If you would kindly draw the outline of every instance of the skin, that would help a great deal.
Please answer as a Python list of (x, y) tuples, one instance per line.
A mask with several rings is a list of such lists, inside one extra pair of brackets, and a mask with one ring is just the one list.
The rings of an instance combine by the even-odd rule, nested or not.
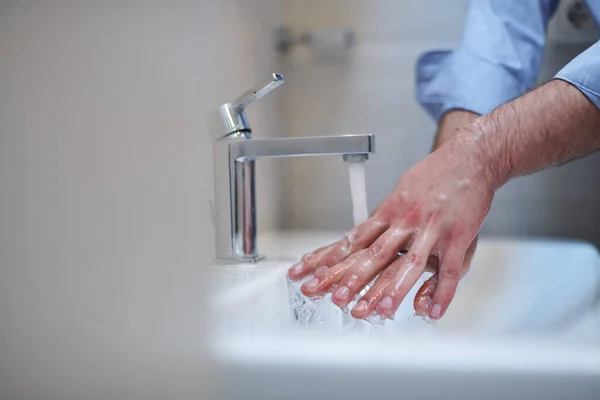
[[(378, 207), (368, 220), (354, 229), (342, 240), (319, 249), (307, 256), (289, 270), (289, 277), (296, 280), (314, 272), (314, 278), (302, 286), (301, 291), (310, 298), (333, 290), (333, 301), (339, 306), (344, 307), (379, 273), (376, 282), (350, 312), (356, 318), (365, 318), (374, 312), (391, 319), (408, 292), (426, 269), (435, 273), (419, 290), (414, 303), (417, 312), (436, 320), (445, 314), (454, 296), (459, 281), (469, 267), (479, 230), (489, 210), (495, 191), (511, 179), (566, 162), (600, 149), (600, 111), (575, 87), (563, 81), (554, 80), (512, 101), (485, 116), (448, 113), (442, 122), (433, 152), (403, 175), (394, 189)], [(409, 249), (405, 255), (396, 257), (400, 249)]]
[[(441, 118), (438, 126), (438, 130), (434, 140), (432, 151), (436, 150), (449, 140), (462, 128), (466, 127), (481, 115), (466, 110), (458, 109), (454, 109), (444, 114)], [(416, 314), (422, 316), (426, 316), (434, 293), (437, 286), (437, 273), (439, 269), (439, 260), (435, 263), (427, 263), (433, 268), (425, 268), (434, 273), (421, 287), (417, 292), (414, 299), (413, 304)], [(461, 276), (464, 276), (468, 271), (477, 246), (477, 236), (467, 250), (463, 262)], [(344, 301), (338, 297), (334, 296), (333, 301), (338, 305), (343, 306)]]

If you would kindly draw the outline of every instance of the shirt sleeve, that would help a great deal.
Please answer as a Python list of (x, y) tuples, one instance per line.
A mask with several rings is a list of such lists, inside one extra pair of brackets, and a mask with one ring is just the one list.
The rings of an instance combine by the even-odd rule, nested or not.
[(452, 109), (463, 109), (480, 114), (487, 114), (502, 104), (520, 95), (534, 85), (538, 75), (543, 54), (547, 23), (557, 7), (559, 0), (470, 0), (463, 36), (459, 47), (454, 51), (434, 51), (423, 54), (418, 60), (416, 74), (416, 98), (430, 116), (437, 121), (446, 112)]
[(562, 69), (555, 77), (568, 82), (576, 87), (591, 101), (600, 109), (600, 40), (588, 49), (579, 55)]

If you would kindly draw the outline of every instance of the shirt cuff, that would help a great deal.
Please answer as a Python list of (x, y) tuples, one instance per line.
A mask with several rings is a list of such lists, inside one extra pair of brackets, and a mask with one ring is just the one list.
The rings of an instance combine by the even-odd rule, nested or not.
[(599, 41), (574, 59), (556, 74), (555, 78), (563, 80), (578, 88), (585, 96), (600, 109), (600, 41)]
[(479, 114), (487, 114), (499, 106), (513, 99), (521, 94), (517, 84), (507, 71), (498, 66), (465, 51), (434, 51), (423, 54), (418, 60), (416, 73), (417, 81), (416, 94), (417, 100), (431, 117), (438, 121), (444, 113), (452, 109), (462, 109)]

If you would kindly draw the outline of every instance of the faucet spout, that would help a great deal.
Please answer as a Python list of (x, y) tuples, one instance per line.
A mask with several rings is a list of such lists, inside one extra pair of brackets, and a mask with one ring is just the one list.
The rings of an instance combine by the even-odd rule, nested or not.
[(243, 140), (231, 141), (229, 144), (229, 150), (231, 155), (238, 161), (242, 161), (263, 158), (341, 155), (345, 156), (358, 155), (368, 156), (368, 154), (374, 152), (374, 135), (370, 134), (365, 134), (361, 135), (350, 135), (318, 137), (283, 138)]
[(346, 162), (363, 161), (375, 150), (375, 137), (371, 134), (316, 137), (253, 139), (252, 132), (244, 111), (248, 105), (283, 83), (283, 76), (273, 73), (269, 78), (254, 87), (232, 102), (224, 104), (221, 108), (221, 119), (226, 129), (216, 136), (213, 152), (215, 196), (214, 201), (216, 211), (214, 216), (216, 255), (218, 259), (241, 262), (255, 262), (261, 258), (257, 250), (256, 202), (255, 187), (255, 163), (257, 159), (268, 158), (342, 155)]

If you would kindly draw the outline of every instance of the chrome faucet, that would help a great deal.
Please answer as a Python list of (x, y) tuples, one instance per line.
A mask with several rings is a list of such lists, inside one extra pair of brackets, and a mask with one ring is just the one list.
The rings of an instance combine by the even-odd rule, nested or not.
[(220, 106), (220, 116), (225, 129), (218, 136), (214, 143), (214, 154), (215, 226), (216, 236), (215, 241), (217, 258), (243, 262), (254, 262), (262, 259), (257, 250), (257, 231), (255, 187), (255, 160), (261, 158), (336, 155), (342, 155), (345, 161), (349, 162), (368, 159), (368, 154), (374, 153), (374, 136), (370, 134), (320, 137), (282, 138), (264, 139), (251, 139), (252, 130), (245, 115), (245, 108), (254, 101), (262, 97), (283, 83), (283, 78), (279, 73), (273, 75), (231, 102)]

